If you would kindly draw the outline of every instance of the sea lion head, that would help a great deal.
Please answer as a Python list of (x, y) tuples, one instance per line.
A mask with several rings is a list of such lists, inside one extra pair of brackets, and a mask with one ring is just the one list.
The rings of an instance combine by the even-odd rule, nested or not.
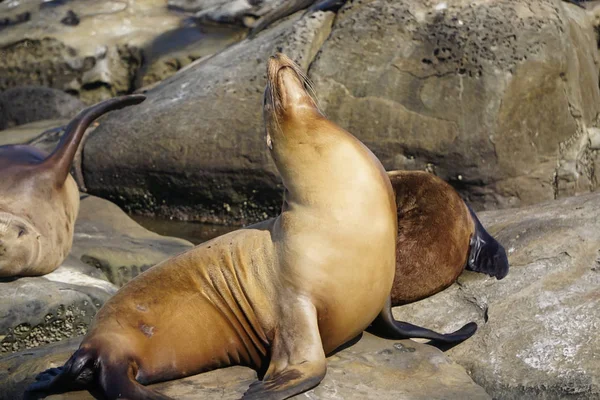
[(39, 234), (32, 224), (24, 219), (8, 212), (0, 212), (0, 277), (8, 277), (17, 274), (22, 275), (37, 257), (40, 249)]
[(263, 110), (266, 132), (267, 144), (270, 150), (274, 151), (278, 141), (285, 141), (286, 137), (301, 135), (309, 129), (312, 121), (316, 119), (323, 120), (325, 119), (317, 104), (312, 85), (305, 73), (286, 55), (279, 53), (269, 58), (267, 69), (267, 84), (264, 96)]

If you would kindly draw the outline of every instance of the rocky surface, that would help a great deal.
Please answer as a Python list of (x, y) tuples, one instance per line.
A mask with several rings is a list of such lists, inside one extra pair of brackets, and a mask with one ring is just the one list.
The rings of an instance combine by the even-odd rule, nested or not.
[(320, 13), (299, 20), (297, 15), (258, 36), (255, 40), (242, 42), (170, 78), (146, 92), (148, 99), (134, 109), (112, 112), (90, 136), (84, 149), (84, 171), (85, 183), (90, 192), (116, 202), (129, 210), (158, 213), (183, 219), (190, 218), (207, 222), (237, 222), (264, 219), (268, 213), (275, 214), (280, 208), (279, 178), (267, 152), (261, 118), (261, 107), (265, 81), (266, 59), (277, 50), (282, 50), (295, 59), (306, 69), (330, 31), (333, 13)]
[(99, 308), (118, 289), (94, 268), (70, 256), (57, 270), (44, 276), (0, 281), (0, 354), (35, 347), (85, 333), (87, 327)]
[[(455, 399), (468, 400), (491, 399), (482, 388), (473, 383), (462, 367), (454, 363), (436, 348), (408, 340), (398, 341), (384, 340), (365, 333), (360, 341), (328, 358), (327, 376), (316, 388), (293, 399), (395, 400), (399, 399), (416, 400), (443, 400)], [(231, 367), (179, 380), (153, 385), (155, 389), (178, 400), (199, 399), (229, 400), (238, 399), (256, 378), (256, 374), (250, 369), (241, 367)], [(56, 345), (16, 354), (0, 360), (0, 399), (19, 399), (24, 388), (33, 381), (35, 374), (45, 369), (61, 365), (77, 347), (78, 341), (72, 340)], [(71, 392), (45, 397), (49, 400), (85, 400), (94, 398), (86, 392)]]
[(24, 87), (14, 88), (0, 93), (0, 130), (14, 127), (20, 125), (48, 119), (69, 119), (75, 116), (81, 110), (85, 107), (83, 103), (73, 96), (59, 90), (44, 87), (26, 86)]
[(93, 103), (109, 97), (130, 92), (140, 85), (162, 79), (196, 58), (215, 52), (240, 38), (237, 30), (215, 35), (205, 32), (184, 14), (168, 9), (165, 0), (118, 1), (114, 0), (52, 2), (34, 0), (30, 1), (0, 3), (0, 13), (6, 19), (0, 37), (0, 90), (26, 85), (43, 85), (77, 94), (85, 103)]
[[(60, 136), (59, 132), (63, 132), (62, 129), (70, 121), (67, 119), (49, 119), (28, 123), (0, 131), (0, 146), (4, 145), (21, 144), (35, 144), (44, 142), (44, 146), (39, 145), (43, 150), (48, 151), (55, 148), (58, 143)], [(53, 137), (52, 144), (52, 148), (50, 145), (50, 137)], [(54, 141), (55, 134), (57, 136)], [(44, 138), (41, 137), (42, 133)]]
[(443, 331), (449, 331), (459, 327), (467, 320), (476, 320), (480, 327), (475, 336), (446, 353), (455, 361), (465, 367), (476, 382), (485, 388), (494, 399), (596, 399), (600, 397), (600, 337), (598, 333), (600, 324), (600, 192), (555, 201), (517, 210), (504, 210), (481, 213), (480, 218), (483, 224), (506, 248), (511, 265), (509, 275), (501, 281), (466, 271), (452, 287), (426, 300), (394, 309), (395, 317)]
[(74, 244), (71, 254), (86, 263), (94, 266), (103, 271), (110, 281), (116, 285), (121, 286), (135, 276), (161, 261), (173, 255), (184, 251), (192, 247), (191, 243), (185, 240), (172, 237), (163, 237), (142, 227), (130, 218), (116, 205), (106, 200), (92, 196), (87, 196), (82, 199), (80, 211), (75, 226)]
[(82, 198), (79, 215), (76, 222), (73, 248), (68, 258), (56, 271), (41, 277), (21, 278), (0, 281), (0, 353), (17, 351), (83, 334), (99, 307), (118, 289), (116, 285), (120, 285), (151, 266), (193, 246), (185, 240), (160, 236), (139, 226), (114, 204), (92, 196)]
[(84, 176), (91, 191), (141, 213), (204, 221), (246, 223), (277, 212), (280, 201), (279, 180), (265, 150), (260, 108), (267, 57), (276, 51), (307, 55), (300, 62), (313, 79), (324, 110), (332, 120), (349, 129), (372, 149), (387, 169), (426, 169), (451, 182), (478, 209), (518, 206), (592, 190), (596, 187), (599, 143), (600, 91), (598, 81), (598, 59), (594, 14), (574, 5), (556, 0), (534, 0), (526, 4), (510, 1), (471, 1), (437, 2), (375, 0), (345, 3), (331, 26), (331, 14), (318, 14), (298, 20), (300, 13), (258, 35), (253, 41), (244, 41), (167, 79), (147, 92), (149, 99), (131, 112), (113, 113), (85, 146)]

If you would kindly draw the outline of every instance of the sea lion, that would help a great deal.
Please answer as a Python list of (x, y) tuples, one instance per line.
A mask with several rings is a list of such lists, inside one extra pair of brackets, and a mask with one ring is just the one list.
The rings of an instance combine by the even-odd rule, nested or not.
[(465, 269), (483, 273), (502, 279), (507, 275), (509, 268), (508, 260), (504, 248), (485, 230), (475, 214), (449, 184), (432, 174), (421, 171), (389, 171), (389, 176), (396, 195), (396, 202), (398, 213), (398, 227), (396, 273), (392, 290), (392, 306), (405, 304), (419, 300), (434, 294), (450, 286)]
[(215, 368), (238, 364), (255, 368), (263, 379), (252, 384), (242, 399), (286, 399), (316, 386), (326, 374), (326, 355), (358, 335), (374, 321), (371, 328), (389, 337), (425, 337), (447, 342), (462, 341), (474, 333), (476, 326), (472, 322), (453, 334), (444, 335), (392, 319), (389, 298), (395, 268), (396, 206), (390, 181), (379, 161), (360, 141), (324, 117), (307, 89), (307, 78), (288, 57), (278, 54), (268, 61), (264, 108), (267, 145), (285, 187), (284, 201), (281, 214), (277, 217), (216, 238), (159, 264), (133, 279), (101, 308), (80, 347), (62, 368), (43, 372), (29, 390), (65, 390), (80, 384), (94, 384), (106, 399), (168, 399), (142, 384), (179, 378)]
[(115, 98), (99, 103), (80, 112), (68, 125), (64, 134), (55, 150), (48, 156), (43, 152), (30, 145), (12, 145), (0, 146), (0, 277), (31, 276), (43, 275), (52, 272), (64, 261), (72, 246), (74, 222), (79, 208), (79, 192), (75, 182), (69, 173), (72, 161), (86, 128), (97, 118), (109, 111), (139, 103), (146, 98), (142, 94)]

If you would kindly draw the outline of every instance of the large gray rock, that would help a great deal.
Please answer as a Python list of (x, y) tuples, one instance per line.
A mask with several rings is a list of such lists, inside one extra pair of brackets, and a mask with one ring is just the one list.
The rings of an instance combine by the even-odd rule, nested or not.
[(112, 200), (130, 210), (159, 213), (169, 217), (188, 218), (210, 222), (235, 222), (264, 219), (268, 213), (274, 214), (280, 207), (279, 177), (269, 157), (262, 127), (262, 96), (265, 84), (266, 59), (279, 49), (296, 59), (306, 69), (329, 33), (333, 17), (333, 13), (320, 13), (298, 21), (298, 15), (251, 41), (244, 41), (168, 79), (146, 93), (147, 100), (133, 109), (117, 111), (110, 114), (90, 136), (84, 148), (84, 170), (85, 184), (90, 192)]
[(465, 272), (452, 287), (426, 300), (394, 309), (395, 317), (443, 331), (449, 331), (458, 327), (467, 320), (476, 320), (480, 326), (475, 336), (448, 352), (449, 356), (468, 370), (476, 382), (484, 387), (495, 399), (600, 399), (600, 336), (598, 332), (600, 328), (600, 192), (556, 201), (522, 209), (480, 213), (480, 218), (486, 227), (506, 248), (511, 266), (509, 274), (502, 282), (478, 274)]
[(59, 90), (43, 87), (27, 86), (10, 89), (0, 93), (0, 130), (10, 128), (15, 126), (43, 120), (56, 119), (69, 119), (75, 116), (81, 110), (86, 106), (83, 103), (73, 96)]
[(39, 277), (0, 280), (0, 353), (13, 352), (83, 334), (100, 306), (117, 291), (117, 287), (151, 266), (175, 254), (190, 248), (193, 244), (181, 239), (164, 237), (144, 229), (132, 220), (114, 204), (98, 198), (88, 196), (82, 199), (79, 213), (75, 228), (73, 247), (69, 256), (61, 266), (52, 273)]
[(590, 128), (597, 127), (600, 108), (600, 93), (598, 82), (598, 55), (593, 15), (574, 5), (557, 0), (535, 0), (526, 2), (467, 0), (440, 2), (374, 0), (348, 3), (338, 14), (332, 32), (309, 71), (327, 115), (355, 134), (373, 150), (387, 169), (428, 169), (452, 183), (478, 208), (493, 208), (523, 205), (592, 190), (597, 186), (595, 172), (598, 156), (590, 144)]
[(111, 114), (85, 147), (84, 173), (89, 190), (136, 211), (184, 219), (245, 223), (276, 213), (280, 206), (280, 182), (265, 150), (261, 117), (261, 101), (267, 56), (281, 49), (297, 58), (298, 51), (290, 50), (291, 37), (302, 46), (295, 46), (307, 55), (301, 63), (313, 80), (322, 104), (329, 117), (355, 134), (373, 150), (387, 169), (427, 169), (452, 183), (477, 208), (509, 207), (537, 202), (595, 189), (600, 140), (597, 118), (600, 113), (597, 48), (594, 15), (574, 5), (556, 0), (533, 0), (526, 4), (507, 0), (438, 2), (375, 0), (346, 3), (330, 28), (330, 18), (320, 14), (297, 21), (297, 16), (275, 25), (251, 41), (244, 41), (170, 78), (148, 92), (149, 99), (134, 110)]
[[(491, 399), (482, 388), (476, 385), (461, 367), (450, 360), (436, 348), (408, 340), (398, 341), (384, 340), (365, 333), (359, 342), (328, 358), (328, 368), (326, 377), (317, 388), (292, 398), (296, 399), (349, 400), (486, 400)], [(162, 383), (152, 386), (157, 390), (178, 400), (230, 400), (239, 399), (248, 387), (257, 377), (251, 369), (240, 367), (231, 367), (179, 380)], [(20, 399), (24, 389), (40, 371), (63, 364), (79, 344), (75, 339), (61, 344), (14, 355), (0, 360), (0, 399), (11, 400)], [(48, 396), (47, 400), (93, 400), (89, 393), (80, 391)]]

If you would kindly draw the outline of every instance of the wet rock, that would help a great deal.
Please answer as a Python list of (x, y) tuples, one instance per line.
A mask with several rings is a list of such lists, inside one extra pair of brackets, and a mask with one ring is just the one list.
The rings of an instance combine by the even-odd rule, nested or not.
[(191, 243), (181, 239), (160, 236), (143, 228), (132, 220), (114, 204), (98, 198), (88, 196), (82, 199), (76, 224), (73, 245), (70, 255), (60, 267), (52, 273), (39, 277), (0, 280), (0, 353), (12, 352), (35, 347), (85, 333), (94, 315), (109, 297), (116, 292), (117, 287), (151, 266), (175, 254), (192, 247)]
[[(461, 367), (454, 363), (436, 348), (408, 340), (398, 341), (385, 340), (365, 333), (360, 341), (328, 358), (327, 375), (320, 385), (304, 394), (293, 397), (293, 399), (313, 399), (332, 400), (336, 399), (359, 400), (377, 399), (382, 400), (437, 400), (447, 399), (476, 400), (491, 399), (482, 388), (476, 385)], [(182, 400), (202, 399), (227, 400), (239, 399), (256, 378), (256, 374), (250, 369), (241, 367), (230, 367), (179, 380), (152, 385), (157, 390), (174, 398)], [(37, 373), (48, 368), (61, 365), (77, 347), (78, 341), (72, 340), (53, 346), (49, 346), (25, 353), (19, 353), (0, 360), (0, 399), (16, 399)], [(47, 400), (92, 400), (90, 393), (81, 391), (49, 396)]]
[(86, 106), (75, 97), (59, 90), (44, 87), (34, 86), (27, 86), (11, 89), (0, 93), (0, 130), (9, 128), (20, 125), (43, 120), (54, 119), (69, 119), (73, 117)]
[(92, 196), (86, 196), (82, 199), (79, 213), (76, 221), (73, 247), (71, 255), (101, 270), (113, 284), (120, 286), (147, 269), (169, 257), (193, 247), (191, 243), (182, 239), (161, 236), (144, 228), (135, 222), (116, 205), (106, 200)]
[(461, 326), (464, 321), (473, 320), (478, 321), (479, 329), (475, 336), (447, 353), (450, 357), (468, 370), (473, 379), (496, 399), (595, 399), (600, 397), (600, 364), (598, 360), (600, 337), (597, 333), (600, 325), (600, 193), (595, 193), (555, 201), (517, 210), (504, 210), (480, 213), (480, 220), (505, 247), (511, 264), (509, 275), (500, 282), (479, 274), (465, 272), (454, 285), (445, 291), (420, 302), (394, 309), (394, 315), (398, 318), (443, 331), (450, 331)]
[[(144, 60), (162, 65), (174, 59), (181, 61), (214, 52), (215, 42), (208, 49), (201, 43), (205, 36), (199, 34), (191, 35), (181, 31), (189, 17), (181, 13), (169, 10), (163, 0), (141, 0), (130, 2), (108, 0), (67, 2), (34, 0), (10, 6), (10, 2), (0, 3), (0, 13), (11, 21), (16, 20), (19, 13), (28, 13), (28, 20), (6, 25), (0, 38), (0, 90), (26, 85), (39, 85), (51, 87), (77, 94), (85, 103), (92, 103), (121, 94), (128, 93), (136, 89), (136, 84), (142, 84), (143, 78), (140, 73)], [(161, 79), (175, 71), (154, 66), (153, 75), (145, 80)], [(156, 54), (157, 46), (155, 41), (164, 41), (166, 34), (169, 39), (169, 46), (160, 48), (160, 53)], [(237, 36), (228, 36), (220, 42), (219, 49), (228, 45), (231, 40), (238, 40)], [(159, 62), (163, 56), (167, 59)], [(157, 77), (158, 72), (164, 74)]]
[(427, 169), (449, 181), (479, 209), (517, 206), (593, 190), (597, 185), (595, 170), (599, 156), (589, 147), (588, 128), (597, 126), (600, 107), (600, 92), (598, 88), (598, 56), (593, 15), (574, 5), (559, 1), (535, 0), (526, 4), (512, 1), (468, 1), (436, 2), (376, 0), (365, 2), (348, 2), (339, 12), (331, 34), (309, 70), (324, 109), (330, 118), (349, 129), (374, 151), (387, 169)]
[(254, 40), (238, 43), (207, 60), (191, 66), (146, 92), (147, 100), (135, 108), (135, 112), (112, 112), (91, 135), (84, 148), (84, 181), (90, 192), (109, 199), (131, 210), (210, 222), (235, 222), (264, 219), (269, 213), (276, 213), (280, 206), (279, 178), (268, 154), (261, 121), (261, 105), (265, 82), (265, 60), (279, 49), (299, 61), (303, 68), (307, 67), (329, 33), (333, 17), (333, 13), (320, 13), (298, 20), (300, 14), (262, 34)]

